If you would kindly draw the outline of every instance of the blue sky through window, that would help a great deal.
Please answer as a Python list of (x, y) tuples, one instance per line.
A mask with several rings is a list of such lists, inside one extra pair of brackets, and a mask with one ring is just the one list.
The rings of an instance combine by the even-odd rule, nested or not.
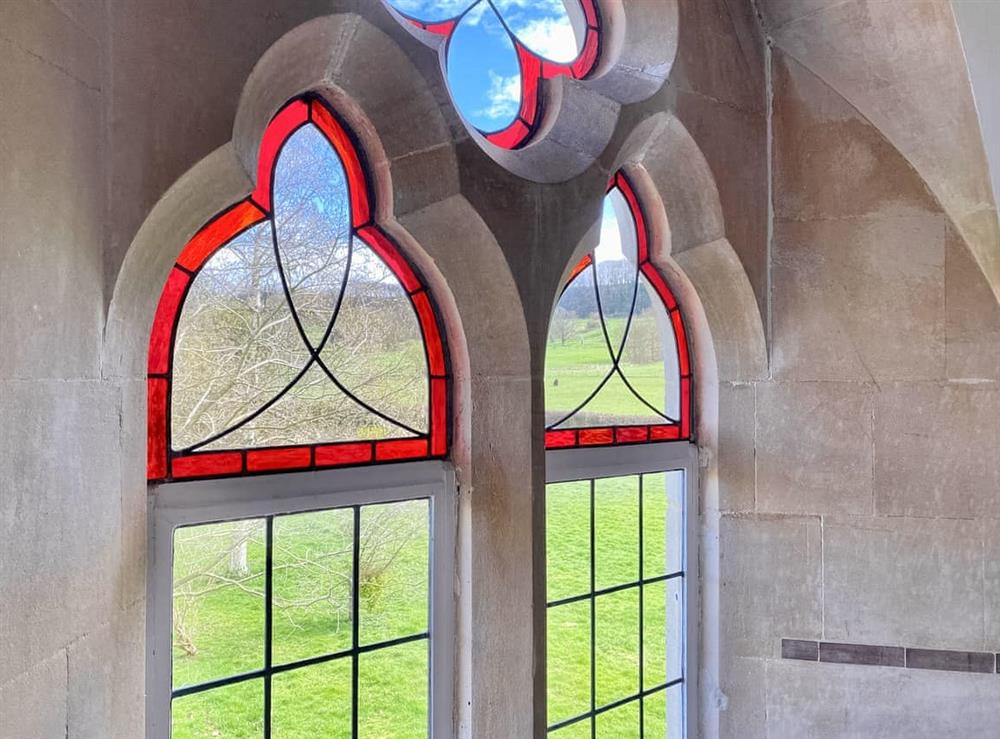
[(562, 63), (572, 62), (579, 54), (579, 44), (563, 0), (388, 0), (391, 5), (403, 13), (425, 22), (441, 21), (463, 15), (450, 41), (447, 62), (447, 78), (455, 103), (465, 118), (476, 127), (487, 132), (503, 129), (515, 120), (521, 102), (521, 82), (517, 55), (504, 23), (521, 43), (540, 56)]

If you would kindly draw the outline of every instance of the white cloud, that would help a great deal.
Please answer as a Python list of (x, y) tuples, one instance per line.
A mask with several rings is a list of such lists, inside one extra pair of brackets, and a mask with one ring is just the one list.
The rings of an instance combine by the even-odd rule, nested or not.
[(406, 14), (423, 19), (429, 18), (440, 19), (451, 17), (457, 15), (469, 7), (474, 0), (389, 0), (390, 4)]
[(495, 5), (502, 12), (514, 9), (526, 9), (543, 14), (554, 15), (566, 15), (566, 10), (563, 0), (494, 0)]
[(577, 56), (579, 52), (576, 36), (568, 18), (558, 18), (551, 17), (532, 20), (522, 24), (514, 25), (512, 29), (523, 43), (537, 53), (554, 61), (565, 63), (572, 62)]
[(496, 121), (512, 119), (516, 114), (520, 106), (521, 90), (520, 75), (504, 76), (490, 70), (489, 74), (490, 80), (490, 88), (485, 93), (490, 104), (485, 108), (477, 111), (477, 115), (484, 116)]

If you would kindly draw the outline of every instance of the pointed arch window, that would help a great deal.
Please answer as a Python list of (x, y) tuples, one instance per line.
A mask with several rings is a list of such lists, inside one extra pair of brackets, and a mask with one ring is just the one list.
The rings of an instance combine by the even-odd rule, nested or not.
[(689, 689), (688, 676), (695, 674), (692, 630), (697, 621), (688, 586), (698, 578), (694, 526), (697, 449), (691, 442), (691, 366), (681, 310), (664, 278), (652, 262), (649, 225), (628, 175), (618, 172), (607, 189), (599, 246), (575, 267), (552, 315), (546, 355), (546, 522), (547, 722), (549, 737), (655, 736), (676, 739), (695, 735), (696, 692)]
[(518, 149), (528, 144), (541, 125), (546, 105), (542, 81), (561, 77), (586, 80), (597, 67), (601, 53), (601, 15), (596, 0), (533, 0), (527, 3), (522, 0), (386, 0), (404, 22), (443, 39), (446, 77), (454, 101), (462, 116), (496, 146), (506, 149)]
[(169, 275), (155, 315), (148, 353), (148, 477), (152, 482), (445, 457), (448, 449), (449, 374), (447, 349), (434, 301), (420, 273), (374, 220), (374, 195), (363, 157), (351, 134), (330, 107), (317, 97), (302, 97), (285, 105), (266, 128), (261, 147), (256, 188), (249, 197), (218, 214), (189, 240)]
[(455, 478), (445, 459), (449, 451), (450, 360), (438, 309), (421, 273), (378, 224), (370, 171), (351, 131), (321, 98), (309, 94), (286, 103), (264, 129), (255, 189), (248, 197), (216, 215), (187, 242), (166, 280), (155, 315), (148, 352), (149, 597), (147, 603), (147, 736), (157, 739), (211, 736), (359, 736), (396, 731), (411, 737), (452, 735)]
[(605, 199), (600, 244), (575, 267), (558, 300), (549, 334), (546, 359), (546, 447), (551, 449), (689, 439), (691, 434), (691, 367), (683, 318), (677, 301), (659, 270), (651, 263), (648, 225), (631, 183), (621, 171), (611, 181)]

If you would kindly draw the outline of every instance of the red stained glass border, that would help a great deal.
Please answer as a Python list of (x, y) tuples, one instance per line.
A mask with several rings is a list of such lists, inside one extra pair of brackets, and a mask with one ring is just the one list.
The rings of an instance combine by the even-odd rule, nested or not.
[(571, 429), (546, 430), (545, 443), (546, 449), (558, 449), (603, 446), (616, 446), (682, 439), (687, 437), (681, 424), (644, 425), (584, 427)]
[[(634, 187), (625, 172), (619, 171), (609, 181), (607, 193), (618, 187), (628, 204), (636, 228), (639, 268), (663, 303), (671, 319), (677, 351), (679, 376), (680, 416), (678, 423), (672, 424), (591, 427), (575, 429), (547, 429), (545, 436), (545, 449), (621, 445), (691, 438), (693, 406), (692, 390), (693, 380), (686, 328), (679, 304), (664, 277), (650, 260), (648, 224)], [(575, 266), (562, 292), (593, 262), (589, 253)]]
[(313, 449), (309, 446), (265, 449), (250, 449), (246, 451), (246, 468), (248, 472), (260, 472), (278, 470), (307, 469), (313, 465)]
[[(328, 105), (314, 95), (304, 95), (285, 104), (266, 129), (260, 145), (257, 184), (250, 196), (219, 213), (197, 232), (184, 247), (163, 288), (153, 322), (148, 352), (147, 479), (152, 482), (222, 477), (445, 457), (450, 444), (450, 378), (448, 350), (435, 304), (419, 274), (388, 235), (371, 220), (374, 208), (365, 162), (351, 132)], [(332, 145), (343, 163), (351, 195), (352, 223), (356, 235), (385, 262), (409, 294), (425, 341), (429, 375), (429, 434), (412, 439), (396, 439), (218, 451), (177, 452), (170, 449), (170, 396), (173, 342), (186, 295), (201, 268), (215, 252), (244, 231), (270, 217), (272, 179), (277, 157), (284, 143), (300, 126), (313, 123)]]
[(517, 118), (505, 128), (491, 133), (484, 134), (486, 139), (500, 148), (515, 150), (526, 146), (540, 127), (544, 118), (545, 100), (542, 82), (563, 76), (578, 80), (584, 79), (592, 73), (599, 62), (601, 50), (601, 31), (599, 14), (595, 0), (579, 0), (584, 7), (587, 24), (580, 54), (572, 63), (559, 63), (543, 58), (515, 39), (515, 46), (519, 60), (521, 83), (521, 103)]

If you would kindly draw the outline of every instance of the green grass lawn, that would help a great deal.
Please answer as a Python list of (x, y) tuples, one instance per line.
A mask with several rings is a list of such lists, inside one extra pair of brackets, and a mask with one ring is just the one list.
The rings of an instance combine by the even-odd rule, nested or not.
[[(180, 529), (175, 539), (175, 610), (184, 636), (175, 633), (174, 685), (180, 687), (260, 669), (263, 665), (265, 534), (263, 519)], [(352, 509), (343, 509), (274, 518), (273, 587), (276, 607), (273, 618), (273, 661), (277, 665), (349, 649), (351, 642)], [(427, 631), (428, 544), (426, 500), (361, 509), (360, 643), (369, 644)], [(653, 688), (676, 676), (668, 673), (664, 636), (676, 581), (646, 585), (642, 590), (643, 627), (640, 633), (640, 588), (629, 588), (595, 599), (596, 701), (598, 707), (638, 693), (640, 680), (639, 643), (643, 643), (643, 689)], [(426, 735), (428, 643), (422, 640), (359, 656), (359, 728), (362, 737), (418, 737)], [(352, 665), (348, 656), (275, 675), (272, 686), (272, 735), (277, 739), (311, 739), (350, 736)], [(547, 547), (549, 601), (590, 593), (590, 495), (588, 482), (550, 484), (547, 494)], [(589, 599), (548, 609), (548, 722), (554, 723), (590, 710), (591, 603)], [(637, 476), (595, 482), (595, 586), (598, 590), (640, 579), (639, 485)], [(263, 680), (252, 680), (177, 699), (173, 705), (173, 736), (177, 739), (212, 737), (239, 739), (262, 736)], [(665, 475), (644, 477), (641, 575), (646, 578), (667, 574)], [(599, 715), (597, 729), (601, 737), (639, 737), (639, 705), (635, 703)], [(644, 700), (646, 736), (665, 736), (666, 696), (661, 692)], [(589, 735), (589, 722), (583, 721), (553, 734), (561, 739)], [(246, 540), (246, 571), (234, 573), (230, 553)]]
[[(175, 584), (175, 617), (183, 626), (183, 639), (175, 638), (173, 670), (175, 688), (261, 669), (264, 658), (264, 521), (257, 521), (217, 524), (178, 530), (175, 539)], [(351, 647), (352, 510), (344, 509), (274, 518), (274, 567), (273, 664), (279, 665), (346, 650)], [(364, 646), (428, 631), (428, 509), (426, 500), (407, 503), (364, 507), (361, 514), (362, 587), (359, 592), (359, 641)], [(364, 737), (422, 737), (427, 721), (426, 680), (429, 642), (421, 640), (359, 655), (359, 722)], [(305, 739), (350, 736), (352, 668), (350, 656), (275, 675), (272, 687), (272, 736), (276, 739)], [(262, 736), (263, 680), (256, 679), (175, 700), (173, 707), (173, 736), (177, 739), (209, 737), (241, 738)], [(229, 553), (242, 538), (247, 539), (246, 574), (233, 575)]]
[[(572, 319), (573, 326), (564, 341), (551, 336), (546, 355), (545, 396), (547, 422), (552, 422), (575, 408), (590, 394), (611, 368), (606, 342), (599, 324), (585, 319)], [(655, 423), (663, 421), (634, 398), (623, 383), (615, 377), (584, 409), (586, 425), (605, 425), (615, 423)], [(661, 411), (665, 392), (663, 361), (653, 361), (653, 357), (639, 356), (643, 361), (633, 361), (627, 352), (621, 365), (633, 387), (646, 399)], [(613, 346), (620, 339), (625, 319), (609, 319), (608, 324)], [(642, 330), (646, 324), (654, 320), (652, 316), (636, 317), (632, 330)]]
[[(642, 688), (648, 690), (678, 676), (668, 674), (665, 635), (668, 613), (675, 617), (667, 605), (676, 593), (676, 586), (661, 582), (642, 587), (642, 626), (640, 630), (640, 588), (630, 588), (597, 597), (594, 602), (595, 635), (595, 704), (600, 707), (640, 692), (640, 638), (642, 642)], [(547, 597), (550, 602), (590, 592), (590, 526), (589, 481), (549, 484), (547, 491)], [(548, 723), (554, 724), (590, 710), (591, 657), (591, 603), (589, 599), (548, 608)], [(596, 481), (594, 500), (594, 586), (597, 591), (640, 580), (639, 495), (638, 476)], [(643, 486), (642, 579), (666, 575), (666, 532), (667, 500), (664, 474), (645, 476)], [(612, 737), (639, 737), (638, 704), (612, 710), (598, 717), (598, 735)], [(660, 693), (645, 700), (645, 736), (665, 736), (665, 699)], [(584, 721), (555, 733), (558, 738), (589, 735), (589, 723)]]

